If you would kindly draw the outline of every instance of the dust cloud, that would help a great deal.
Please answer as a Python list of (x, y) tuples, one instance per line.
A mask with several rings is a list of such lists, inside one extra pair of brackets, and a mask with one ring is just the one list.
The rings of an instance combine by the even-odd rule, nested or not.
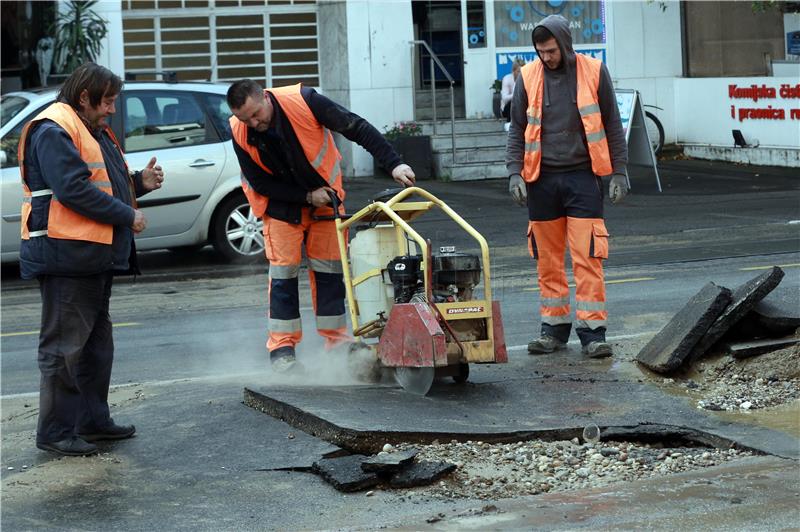
[(329, 351), (325, 350), (320, 342), (307, 342), (305, 340), (296, 347), (296, 357), (299, 364), (286, 373), (279, 373), (271, 371), (267, 374), (265, 384), (274, 385), (307, 386), (348, 386), (373, 384), (389, 377), (383, 375), (374, 351), (368, 347), (351, 347), (349, 343)]

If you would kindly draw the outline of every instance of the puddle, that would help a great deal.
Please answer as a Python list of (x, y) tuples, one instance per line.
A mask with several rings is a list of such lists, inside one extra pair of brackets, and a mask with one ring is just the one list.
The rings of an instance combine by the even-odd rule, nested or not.
[(720, 418), (731, 422), (748, 424), (781, 431), (799, 439), (800, 437), (800, 399), (793, 400), (793, 402), (763, 409), (740, 412), (727, 412), (723, 411), (715, 412)]

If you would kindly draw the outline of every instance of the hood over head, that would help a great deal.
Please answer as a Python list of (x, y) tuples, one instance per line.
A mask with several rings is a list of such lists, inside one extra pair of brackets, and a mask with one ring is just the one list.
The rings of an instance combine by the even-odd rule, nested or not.
[(556, 40), (561, 51), (562, 57), (562, 61), (566, 64), (574, 64), (575, 60), (575, 52), (573, 48), (572, 38), (567, 19), (560, 15), (550, 15), (540, 21), (534, 28), (531, 35), (532, 41), (535, 48), (535, 42), (533, 38), (537, 31), (541, 27), (549, 31)]
[[(561, 52), (562, 59), (562, 63), (558, 70), (565, 69), (567, 78), (570, 85), (573, 101), (576, 101), (576, 91), (573, 87), (577, 84), (575, 71), (576, 56), (574, 49), (568, 20), (564, 17), (560, 15), (549, 15), (540, 21), (534, 28), (531, 34), (531, 38), (535, 49), (534, 35), (543, 28), (547, 30), (556, 40)], [(548, 91), (545, 89), (545, 105), (550, 106)], [(549, 70), (545, 65), (545, 73)]]

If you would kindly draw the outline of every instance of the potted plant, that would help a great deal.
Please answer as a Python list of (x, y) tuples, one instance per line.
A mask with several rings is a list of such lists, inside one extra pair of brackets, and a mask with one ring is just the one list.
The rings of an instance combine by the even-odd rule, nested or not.
[(63, 73), (68, 74), (87, 61), (95, 61), (102, 48), (103, 40), (107, 33), (107, 21), (94, 12), (92, 8), (99, 0), (70, 0), (65, 10), (59, 13), (50, 33), (55, 35), (54, 60), (55, 66)]
[(501, 99), (502, 81), (496, 78), (490, 88), (494, 91), (493, 94), (492, 107), (494, 116), (497, 118), (501, 118)]
[[(397, 122), (390, 128), (384, 125), (384, 136), (398, 153), (406, 164), (410, 166), (415, 173), (417, 179), (430, 179), (432, 175), (433, 160), (430, 136), (422, 134), (422, 126), (414, 121)], [(386, 171), (379, 167), (376, 161), (376, 175), (386, 175)]]

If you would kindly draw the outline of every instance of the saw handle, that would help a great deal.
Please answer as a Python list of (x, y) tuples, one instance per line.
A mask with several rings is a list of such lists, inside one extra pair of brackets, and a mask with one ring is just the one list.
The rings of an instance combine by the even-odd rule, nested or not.
[(335, 219), (345, 220), (351, 217), (348, 214), (342, 215), (339, 210), (342, 203), (336, 192), (332, 190), (328, 190), (328, 192), (333, 210), (333, 215), (317, 215), (313, 212), (316, 208), (312, 207), (311, 212), (311, 218), (314, 220), (337, 220)]
[(331, 200), (331, 205), (334, 211), (333, 218), (336, 219), (341, 219), (341, 216), (339, 212), (339, 208), (341, 204), (341, 200), (339, 198), (337, 193), (332, 190), (328, 190), (328, 193)]

